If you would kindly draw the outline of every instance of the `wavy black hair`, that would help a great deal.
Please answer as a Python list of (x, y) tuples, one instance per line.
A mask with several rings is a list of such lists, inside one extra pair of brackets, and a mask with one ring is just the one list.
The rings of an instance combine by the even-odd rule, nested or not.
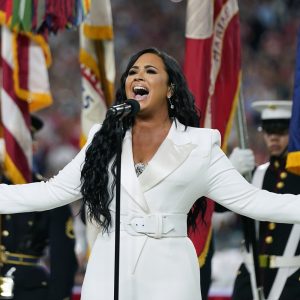
[[(117, 140), (116, 125), (116, 121), (114, 116), (107, 114), (102, 126), (100, 130), (96, 133), (87, 149), (84, 163), (81, 174), (81, 191), (84, 203), (88, 209), (88, 217), (102, 226), (104, 231), (108, 231), (112, 219), (109, 207), (114, 197), (114, 191), (116, 183), (116, 176), (115, 172), (116, 166), (116, 144)], [(151, 53), (156, 55), (162, 59), (168, 76), (168, 84), (172, 89), (173, 92), (171, 98), (174, 105), (172, 110), (168, 100), (168, 105), (169, 117), (178, 121), (186, 126), (199, 127), (200, 118), (194, 103), (194, 98), (189, 90), (183, 73), (176, 60), (167, 54), (155, 48), (148, 48), (138, 52), (131, 57), (125, 71), (121, 77), (120, 82), (120, 86), (116, 93), (116, 104), (122, 103), (126, 100), (125, 85), (126, 79), (131, 68), (141, 55)], [(201, 213), (203, 219), (206, 208), (206, 199), (200, 198), (195, 203), (192, 210), (188, 213), (188, 225), (195, 229), (197, 216)], [(134, 118), (128, 118), (123, 122), (124, 130), (124, 134), (134, 124)]]

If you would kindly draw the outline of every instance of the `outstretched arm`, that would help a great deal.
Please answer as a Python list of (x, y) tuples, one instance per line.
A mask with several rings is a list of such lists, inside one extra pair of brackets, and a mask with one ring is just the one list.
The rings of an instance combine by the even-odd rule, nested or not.
[(270, 221), (282, 223), (300, 223), (300, 195), (282, 194), (277, 194), (259, 189), (250, 184), (236, 171), (231, 163), (226, 156), (217, 145), (218, 136), (217, 133), (213, 143), (210, 162), (207, 175), (208, 180), (207, 182), (208, 190), (206, 196), (214, 200), (229, 209), (239, 214), (263, 221)]
[(44, 182), (37, 182), (28, 184), (10, 185), (0, 184), (0, 214), (47, 210), (50, 209), (68, 204), (81, 198), (81, 194), (80, 190), (81, 184), (80, 180), (81, 174), (81, 168), (84, 162), (86, 149), (94, 134), (99, 129), (99, 125), (95, 125), (91, 130), (89, 135), (89, 139), (87, 143), (70, 163), (65, 167), (55, 176), (48, 181)]

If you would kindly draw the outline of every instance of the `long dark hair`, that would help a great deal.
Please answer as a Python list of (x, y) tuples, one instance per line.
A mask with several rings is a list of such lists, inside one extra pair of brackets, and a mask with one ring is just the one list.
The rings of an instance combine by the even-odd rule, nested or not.
[[(83, 203), (87, 205), (89, 218), (95, 221), (102, 226), (105, 231), (107, 231), (112, 221), (109, 207), (114, 197), (116, 157), (116, 123), (113, 116), (107, 114), (102, 126), (100, 130), (96, 133), (87, 149), (84, 163), (81, 174), (81, 191), (83, 199)], [(169, 86), (172, 86), (173, 92), (171, 99), (174, 105), (174, 109), (171, 109), (169, 103), (169, 117), (177, 120), (186, 126), (199, 127), (200, 120), (194, 102), (194, 98), (187, 86), (186, 81), (180, 68), (176, 60), (167, 54), (155, 48), (148, 48), (134, 54), (130, 59), (126, 69), (120, 80), (120, 86), (116, 93), (116, 104), (122, 103), (126, 100), (125, 83), (129, 71), (140, 56), (147, 53), (151, 53), (160, 57), (164, 63), (169, 80), (168, 81)], [(205, 199), (199, 198), (188, 215), (188, 225), (195, 228), (196, 219), (200, 211), (203, 218), (206, 208), (206, 203)], [(130, 117), (124, 121), (124, 133), (133, 125), (134, 119)]]

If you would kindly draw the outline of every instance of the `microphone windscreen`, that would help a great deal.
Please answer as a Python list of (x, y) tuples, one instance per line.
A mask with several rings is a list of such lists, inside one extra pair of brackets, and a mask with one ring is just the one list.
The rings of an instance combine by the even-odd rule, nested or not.
[(131, 115), (131, 117), (136, 115), (140, 110), (140, 106), (139, 102), (133, 99), (130, 99), (126, 100), (126, 103), (130, 105), (132, 109), (129, 115), (130, 117)]

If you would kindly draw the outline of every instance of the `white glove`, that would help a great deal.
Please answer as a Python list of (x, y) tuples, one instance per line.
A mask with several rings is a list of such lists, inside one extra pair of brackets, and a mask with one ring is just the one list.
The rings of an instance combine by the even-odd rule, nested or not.
[(236, 170), (243, 175), (253, 170), (255, 166), (255, 161), (253, 151), (250, 149), (241, 149), (237, 147), (236, 146), (232, 152), (229, 157), (229, 159)]

